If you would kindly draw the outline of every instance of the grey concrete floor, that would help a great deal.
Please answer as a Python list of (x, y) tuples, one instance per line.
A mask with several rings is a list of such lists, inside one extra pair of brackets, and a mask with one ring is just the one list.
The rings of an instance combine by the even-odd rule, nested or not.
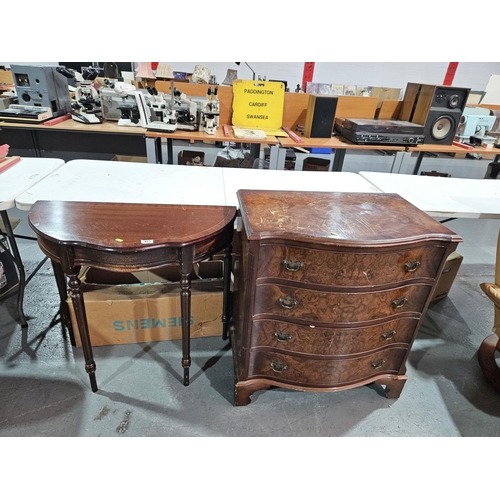
[[(493, 280), (495, 252), (500, 220), (462, 220), (447, 222), (448, 226), (464, 238), (457, 251), (465, 257), (448, 298), (431, 304), (407, 362), (408, 380), (399, 400), (386, 399), (375, 385), (334, 393), (315, 393), (276, 389), (255, 393), (251, 404), (243, 408), (233, 406), (233, 370), (230, 346), (219, 337), (192, 340), (191, 382), (187, 388), (182, 385), (181, 341), (114, 346), (94, 347), (99, 392), (91, 393), (81, 349), (72, 347), (60, 323), (52, 324), (58, 309), (58, 297), (50, 263), (46, 263), (26, 287), (25, 305), (30, 327), (22, 329), (17, 320), (15, 296), (4, 299), (0, 305), (0, 436), (49, 436), (122, 437), (132, 436), (221, 437), (379, 437), (500, 436), (500, 396), (483, 376), (477, 361), (477, 349), (484, 338), (492, 332), (493, 306), (480, 290), (479, 283)], [(19, 244), (28, 275), (42, 256), (36, 242), (20, 240)], [(30, 234), (25, 212), (12, 210), (10, 215), (23, 219), (15, 233)]]

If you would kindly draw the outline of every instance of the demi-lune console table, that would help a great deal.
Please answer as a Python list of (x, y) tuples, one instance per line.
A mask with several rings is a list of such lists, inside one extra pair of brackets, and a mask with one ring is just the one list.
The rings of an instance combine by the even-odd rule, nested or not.
[(86, 370), (89, 375), (92, 391), (98, 391), (95, 373), (96, 367), (93, 357), (79, 272), (82, 265), (115, 271), (129, 272), (153, 269), (168, 265), (179, 265), (181, 272), (180, 291), (182, 326), (182, 365), (184, 369), (184, 385), (189, 385), (190, 349), (190, 309), (191, 287), (190, 275), (195, 264), (224, 249), (224, 288), (223, 333), (227, 328), (232, 242), (236, 212), (236, 207), (220, 206), (117, 203), (116, 203), (56, 201), (39, 200), (32, 206), (28, 218), (30, 226), (36, 234), (41, 250), (52, 260), (62, 304), (67, 299), (64, 274), (68, 279), (68, 286), (82, 343)]

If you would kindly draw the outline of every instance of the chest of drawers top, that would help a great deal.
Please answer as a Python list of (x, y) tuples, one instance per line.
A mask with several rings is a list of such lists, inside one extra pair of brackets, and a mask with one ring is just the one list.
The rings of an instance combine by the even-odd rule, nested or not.
[(251, 190), (239, 190), (238, 195), (241, 214), (248, 240), (260, 240), (273, 239), (298, 242), (314, 246), (316, 244), (342, 248), (357, 247), (386, 247), (436, 241), (457, 242), (463, 241), (459, 236), (429, 216), (397, 194), (373, 193), (317, 192)]

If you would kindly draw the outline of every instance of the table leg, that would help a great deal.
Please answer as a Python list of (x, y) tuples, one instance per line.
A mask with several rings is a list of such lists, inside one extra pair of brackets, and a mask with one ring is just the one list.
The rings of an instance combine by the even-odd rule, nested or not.
[(3, 210), (0, 212), (7, 236), (12, 254), (19, 273), (19, 284), (17, 306), (18, 313), (21, 325), (23, 328), (28, 326), (23, 307), (23, 303), (26, 280), (24, 267), (13, 231), (8, 216), (7, 212)]
[(154, 138), (145, 137), (145, 142), (147, 161), (149, 163), (157, 163), (156, 150), (156, 139)]
[[(171, 138), (167, 138), (167, 164), (174, 164), (173, 161), (173, 141)], [(161, 138), (160, 140), (160, 144), (159, 147), (161, 151)]]
[(181, 289), (180, 293), (181, 303), (182, 333), (182, 366), (184, 369), (183, 381), (185, 386), (189, 386), (189, 368), (191, 364), (190, 349), (190, 327), (191, 305), (191, 282), (190, 275), (193, 269), (193, 247), (183, 247), (180, 251), (181, 274), (180, 285)]
[(423, 159), (425, 152), (419, 152), (417, 158), (414, 168), (413, 175), (417, 175)]
[(83, 294), (81, 290), (81, 282), (78, 276), (79, 268), (73, 269), (71, 274), (68, 274), (69, 281), (68, 282), (75, 315), (81, 340), (85, 361), (85, 368), (89, 376), (92, 391), (95, 392), (98, 390), (95, 373), (96, 367), (93, 357), (92, 348), (89, 334), (84, 301)]
[(73, 331), (68, 307), (67, 302), (67, 286), (66, 279), (64, 273), (60, 264), (52, 260), (52, 265), (55, 278), (60, 298), (60, 312), (63, 325), (65, 326), (69, 333), (71, 343), (72, 347), (76, 345)]
[(344, 159), (345, 158), (346, 150), (344, 149), (335, 149), (333, 163), (332, 167), (332, 171), (342, 171)]
[(222, 340), (228, 340), (228, 330), (230, 314), (229, 306), (230, 294), (231, 272), (232, 262), (232, 244), (230, 243), (225, 247), (225, 252), (223, 266), (223, 303), (222, 326)]

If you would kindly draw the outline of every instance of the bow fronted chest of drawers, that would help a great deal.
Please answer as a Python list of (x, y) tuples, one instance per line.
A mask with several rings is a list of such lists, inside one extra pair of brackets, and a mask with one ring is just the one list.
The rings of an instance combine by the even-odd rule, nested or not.
[(247, 405), (253, 392), (274, 386), (304, 391), (337, 391), (374, 383), (384, 386), (387, 397), (399, 397), (406, 380), (406, 360), (447, 257), (462, 241), (460, 237), (396, 194), (327, 192), (308, 192), (239, 190), (238, 194), (242, 223), (234, 258), (234, 301), (231, 334), (235, 375), (235, 405)]

